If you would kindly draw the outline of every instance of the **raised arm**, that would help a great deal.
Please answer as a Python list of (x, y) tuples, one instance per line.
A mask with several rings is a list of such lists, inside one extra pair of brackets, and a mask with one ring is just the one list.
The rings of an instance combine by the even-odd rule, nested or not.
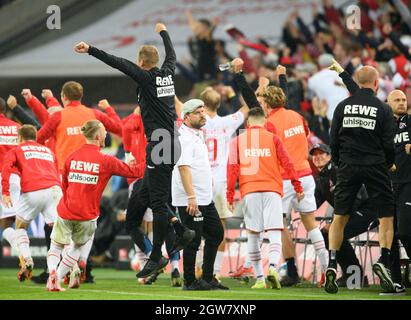
[(333, 60), (333, 62), (329, 69), (334, 71), (337, 72), (340, 77), (350, 93), (350, 94), (354, 94), (359, 88), (357, 84), (352, 78), (350, 74), (348, 74), (336, 60)]
[(164, 47), (165, 47), (166, 56), (163, 64), (161, 68), (163, 69), (167, 69), (170, 73), (174, 74), (175, 73), (176, 63), (176, 54), (173, 46), (168, 32), (165, 25), (161, 23), (157, 23), (155, 27), (155, 31), (160, 34), (163, 40)]
[(38, 129), (40, 128), (40, 124), (32, 117), (18, 104), (16, 99), (15, 97), (10, 95), (7, 101), (8, 107), (12, 110), (13, 114), (21, 123), (25, 124), (29, 124), (34, 126)]
[(77, 53), (87, 53), (92, 56), (96, 58), (110, 66), (122, 72), (137, 82), (142, 86), (145, 82), (145, 81), (149, 80), (149, 73), (138, 66), (134, 63), (126, 59), (111, 55), (88, 44), (84, 42), (80, 42), (74, 48)]

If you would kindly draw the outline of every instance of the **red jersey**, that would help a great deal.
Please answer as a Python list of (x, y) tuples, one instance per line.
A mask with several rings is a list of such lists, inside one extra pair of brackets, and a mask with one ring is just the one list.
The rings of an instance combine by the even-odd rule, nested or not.
[[(144, 128), (141, 116), (133, 113), (124, 119), (123, 126), (123, 140), (124, 148), (125, 152), (132, 154), (135, 159), (137, 164), (143, 164), (145, 167), (146, 157), (146, 150), (147, 140), (146, 140)], [(128, 183), (131, 184), (135, 179), (128, 179)], [(141, 176), (136, 178), (140, 179), (144, 176)]]
[(56, 185), (60, 185), (60, 175), (57, 166), (57, 162), (55, 154), (48, 148), (34, 141), (29, 141), (19, 145), (7, 153), (4, 159), (2, 169), (2, 191), (3, 195), (10, 195), (9, 188), (9, 178), (15, 166), (20, 173), (21, 179), (21, 191), (25, 193), (48, 188)]
[(2, 164), (5, 156), (7, 152), (15, 148), (18, 144), (18, 130), (21, 126), (19, 124), (9, 119), (2, 114), (0, 114), (0, 164)]
[(85, 144), (67, 158), (64, 168), (62, 180), (62, 185), (64, 194), (59, 203), (57, 210), (60, 217), (66, 220), (72, 220), (83, 221), (92, 220), (98, 217), (100, 213), (99, 207), (102, 194), (110, 178), (115, 175), (131, 178), (139, 176), (144, 167), (131, 168), (125, 163), (110, 155), (103, 154), (98, 146), (90, 144)]

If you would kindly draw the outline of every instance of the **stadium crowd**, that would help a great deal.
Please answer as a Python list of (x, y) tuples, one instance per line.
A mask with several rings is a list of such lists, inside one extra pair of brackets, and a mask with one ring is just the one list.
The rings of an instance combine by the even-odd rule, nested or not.
[[(3, 236), (20, 254), (19, 280), (32, 279), (39, 283), (46, 283), (49, 291), (62, 291), (61, 281), (76, 289), (83, 281), (92, 282), (90, 251), (94, 264), (110, 257), (110, 247), (116, 235), (127, 232), (135, 245), (139, 284), (152, 284), (170, 261), (172, 285), (188, 290), (228, 289), (219, 279), (225, 251), (224, 235), (225, 219), (232, 215), (236, 183), (238, 178), (248, 236), (246, 261), (233, 276), (239, 278), (254, 274), (257, 280), (253, 288), (291, 286), (301, 282), (295, 260), (295, 247), (287, 227), (292, 209), (297, 211), (319, 258), (322, 276), (319, 286), (332, 294), (347, 283), (349, 266), (358, 266), (361, 271), (361, 286), (366, 286), (366, 278), (349, 240), (367, 230), (371, 223), (379, 224), (388, 241), (380, 243), (382, 256), (373, 269), (380, 279), (384, 294), (405, 294), (399, 263), (400, 242), (411, 257), (411, 224), (409, 219), (410, 185), (410, 127), (408, 98), (411, 93), (411, 14), (401, 1), (359, 0), (361, 16), (359, 29), (347, 29), (345, 14), (328, 0), (323, 0), (321, 8), (313, 5), (311, 23), (304, 22), (296, 10), (289, 15), (283, 25), (281, 42), (273, 44), (263, 39), (249, 39), (244, 31), (232, 25), (225, 29), (238, 46), (238, 59), (226, 53), (224, 41), (212, 36), (219, 20), (196, 19), (190, 11), (186, 11), (188, 26), (194, 32), (188, 43), (192, 60), (178, 61), (165, 25), (157, 24), (156, 31), (163, 39), (166, 51), (165, 63), (160, 68), (157, 49), (151, 45), (140, 48), (137, 64), (108, 54), (84, 42), (75, 45), (76, 53), (86, 53), (123, 72), (137, 83), (138, 104), (132, 114), (121, 120), (105, 98), (97, 103), (101, 111), (82, 105), (83, 89), (80, 83), (70, 81), (63, 86), (60, 100), (47, 88), (41, 92), (44, 104), (27, 88), (22, 88), (21, 95), (29, 110), (19, 105), (16, 96), (0, 99), (0, 161), (2, 165), (2, 206), (1, 225)], [(344, 213), (336, 209), (336, 216), (349, 214), (350, 219), (337, 229), (342, 232), (341, 243), (336, 245), (336, 222), (320, 229), (314, 215), (315, 210), (326, 201), (333, 208), (335, 199), (341, 205), (341, 179), (337, 179), (343, 167), (338, 154), (344, 148), (335, 144), (343, 135), (342, 130), (333, 131), (338, 122), (333, 118), (342, 102), (358, 95), (361, 90), (369, 90), (382, 102), (386, 101), (392, 111), (380, 124), (391, 141), (368, 153), (383, 153), (384, 172), (390, 170), (396, 204), (391, 216), (381, 216), (375, 206), (375, 199), (386, 196), (373, 191), (376, 182), (365, 179), (351, 197), (353, 202)], [(33, 265), (26, 228), (40, 212), (44, 215), (48, 254), (48, 270), (32, 278)], [(160, 143), (152, 137), (156, 129), (165, 129), (171, 135), (171, 164), (156, 164), (153, 154)], [(189, 97), (175, 97), (174, 69), (194, 84)], [(263, 271), (260, 244), (264, 233), (269, 242), (268, 273)], [(102, 155), (99, 150), (112, 140), (121, 142), (116, 158)], [(109, 198), (101, 196), (109, 178), (114, 175), (120, 176), (113, 185), (114, 194)], [(258, 157), (258, 168), (250, 175), (244, 174), (247, 161), (254, 157)], [(287, 274), (280, 279), (278, 273), (281, 253), (287, 265)], [(180, 252), (183, 248), (184, 286), (179, 271)], [(337, 262), (342, 270), (342, 277), (336, 281), (334, 274)], [(161, 249), (165, 242), (168, 259), (162, 256)], [(353, 126), (362, 131), (371, 129), (362, 124)], [(258, 131), (258, 143), (253, 146), (253, 133)], [(200, 272), (193, 273), (196, 262)], [(362, 104), (373, 105), (367, 99)]]

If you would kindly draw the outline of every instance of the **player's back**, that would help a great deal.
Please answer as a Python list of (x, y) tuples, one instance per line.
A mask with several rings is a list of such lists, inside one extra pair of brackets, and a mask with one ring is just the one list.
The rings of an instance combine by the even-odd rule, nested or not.
[(7, 118), (2, 114), (0, 114), (0, 165), (2, 164), (5, 154), (10, 150), (14, 148), (18, 145), (18, 130), (21, 126), (19, 124)]
[(308, 160), (308, 142), (307, 138), (308, 130), (301, 115), (294, 111), (283, 108), (276, 108), (268, 115), (267, 121), (272, 123), (275, 126), (277, 135), (283, 143), (285, 147), (292, 159), (297, 172), (302, 172), (307, 171), (307, 175), (311, 173), (310, 166)]
[(214, 181), (226, 181), (226, 174), (229, 151), (229, 147), (231, 139), (236, 130), (240, 127), (244, 120), (244, 115), (240, 111), (233, 114), (222, 117), (216, 114), (214, 117), (206, 116), (207, 121), (205, 125), (202, 129), (204, 133), (205, 142), (208, 149), (209, 159), (212, 171)]

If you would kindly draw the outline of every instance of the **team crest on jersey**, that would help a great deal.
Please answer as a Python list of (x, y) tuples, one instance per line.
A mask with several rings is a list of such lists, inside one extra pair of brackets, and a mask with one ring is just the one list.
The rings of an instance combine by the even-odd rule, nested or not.
[(403, 129), (407, 127), (407, 124), (403, 122), (400, 122), (399, 125), (399, 129)]

